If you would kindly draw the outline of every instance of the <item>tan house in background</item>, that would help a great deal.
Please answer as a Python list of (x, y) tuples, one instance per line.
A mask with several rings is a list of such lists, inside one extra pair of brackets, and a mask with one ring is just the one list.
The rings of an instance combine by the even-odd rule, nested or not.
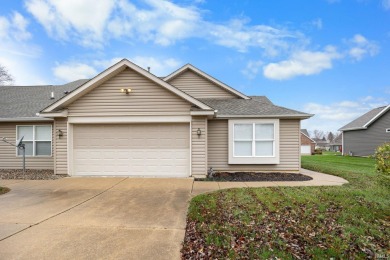
[(308, 131), (305, 129), (301, 129), (301, 155), (310, 155), (314, 154), (316, 143), (314, 140), (310, 138)]
[[(0, 88), (0, 137), (6, 137), (9, 142), (14, 142), (23, 135), (27, 153), (26, 168), (37, 169), (54, 169), (55, 174), (68, 174), (72, 176), (155, 176), (186, 177), (190, 176), (205, 177), (210, 166), (217, 171), (270, 171), (299, 172), (300, 166), (300, 120), (309, 118), (311, 115), (275, 105), (264, 96), (248, 96), (234, 89), (191, 65), (186, 65), (164, 78), (160, 78), (129, 61), (124, 59), (91, 79), (81, 80), (58, 86), (9, 86)], [(19, 150), (5, 143), (0, 143), (0, 168), (19, 168), (21, 160)]]

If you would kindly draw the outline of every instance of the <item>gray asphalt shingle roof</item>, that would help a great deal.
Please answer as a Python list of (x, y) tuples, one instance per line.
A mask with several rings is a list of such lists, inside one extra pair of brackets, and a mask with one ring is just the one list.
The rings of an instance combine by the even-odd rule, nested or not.
[(275, 105), (265, 96), (250, 96), (251, 99), (247, 100), (243, 99), (220, 99), (206, 98), (198, 99), (202, 102), (216, 110), (217, 110), (217, 117), (234, 116), (292, 116), (305, 117), (309, 117), (312, 115), (298, 111), (290, 109)]
[[(88, 81), (88, 79), (83, 80), (79, 80), (62, 85), (23, 86), (0, 86), (0, 119), (15, 118), (37, 118), (39, 117), (35, 114), (67, 95), (63, 92), (68, 91), (70, 92), (79, 87)], [(257, 117), (266, 116), (270, 117), (275, 116), (281, 117), (285, 116), (308, 117), (312, 115), (297, 111), (274, 105), (266, 96), (251, 96), (250, 99), (223, 99), (203, 98), (198, 100), (217, 111), (217, 117), (236, 116), (253, 116)], [(51, 92), (54, 92), (54, 99), (50, 98)], [(196, 107), (191, 110), (199, 110)]]
[(301, 132), (305, 135), (310, 138), (310, 136), (307, 130), (308, 129), (301, 129)]
[(351, 122), (340, 128), (339, 131), (351, 130), (356, 129), (361, 129), (371, 120), (380, 113), (386, 108), (386, 106), (382, 106), (371, 110), (361, 116), (357, 118)]
[[(62, 85), (51, 85), (29, 86), (0, 86), (0, 118), (37, 118), (36, 113), (40, 112), (44, 108), (48, 106), (64, 96), (65, 96), (65, 91), (72, 91), (89, 80), (78, 80)], [(51, 92), (54, 92), (54, 99), (51, 99)]]

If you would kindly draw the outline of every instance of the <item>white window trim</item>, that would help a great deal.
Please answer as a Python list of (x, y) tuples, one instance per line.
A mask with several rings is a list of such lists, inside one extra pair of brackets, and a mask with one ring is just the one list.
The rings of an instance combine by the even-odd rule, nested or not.
[[(16, 125), (16, 140), (19, 140), (20, 137), (18, 135), (18, 127), (24, 127), (28, 126), (33, 128), (33, 140), (27, 140), (23, 139), (23, 141), (32, 142), (33, 144), (33, 155), (27, 155), (26, 153), (26, 157), (52, 157), (53, 151), (53, 142), (52, 125)], [(39, 127), (42, 126), (50, 127), (51, 136), (50, 140), (39, 140), (35, 140), (35, 135), (36, 127)], [(50, 141), (50, 155), (35, 155), (36, 153), (36, 149), (35, 144), (37, 141), (40, 142), (48, 142)], [(22, 155), (19, 155), (18, 152), (19, 148), (17, 146), (16, 149), (16, 156), (18, 157), (22, 157)]]
[[(228, 149), (229, 149), (228, 156), (228, 163), (231, 164), (279, 164), (280, 159), (279, 156), (279, 119), (238, 119), (236, 120), (229, 120)], [(273, 150), (274, 153), (273, 156), (234, 156), (234, 124), (274, 124), (274, 129)], [(256, 154), (255, 153), (255, 147), (252, 143), (252, 155)], [(257, 142), (253, 135), (252, 142)], [(266, 141), (265, 139), (260, 141)]]

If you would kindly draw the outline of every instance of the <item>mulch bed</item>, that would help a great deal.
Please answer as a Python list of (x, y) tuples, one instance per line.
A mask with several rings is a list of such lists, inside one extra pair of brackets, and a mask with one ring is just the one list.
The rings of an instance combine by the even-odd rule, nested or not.
[(23, 170), (19, 169), (0, 169), (0, 179), (15, 179), (36, 180), (52, 180), (59, 179), (65, 177), (67, 177), (67, 175), (54, 175), (54, 171), (53, 170), (43, 169), (44, 170), (38, 169), (40, 170), (34, 169), (26, 169), (26, 173), (24, 174), (23, 175)]
[(215, 172), (212, 178), (196, 179), (196, 181), (219, 181), (242, 182), (249, 182), (262, 181), (266, 182), (279, 181), (308, 181), (313, 179), (306, 175), (295, 173), (270, 172)]

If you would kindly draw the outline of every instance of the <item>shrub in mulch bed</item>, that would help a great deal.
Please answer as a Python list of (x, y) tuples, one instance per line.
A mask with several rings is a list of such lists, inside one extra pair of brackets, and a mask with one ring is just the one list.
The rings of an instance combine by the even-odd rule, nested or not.
[(248, 182), (263, 181), (267, 182), (278, 181), (308, 181), (313, 179), (306, 175), (295, 173), (270, 172), (217, 172), (213, 174), (213, 177), (207, 178), (197, 178), (196, 181), (220, 181), (243, 182)]
[(25, 175), (22, 169), (0, 169), (0, 179), (15, 179), (36, 180), (52, 180), (59, 179), (65, 177), (67, 177), (67, 175), (54, 175), (54, 171), (53, 170), (45, 169), (26, 169)]

